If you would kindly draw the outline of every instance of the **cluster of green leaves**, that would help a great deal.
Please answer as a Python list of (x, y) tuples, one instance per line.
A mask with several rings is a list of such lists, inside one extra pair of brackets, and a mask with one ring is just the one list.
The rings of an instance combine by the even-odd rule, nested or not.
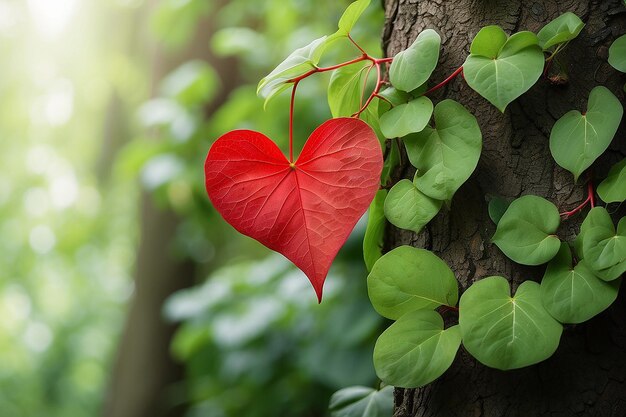
[[(451, 100), (444, 100), (434, 106), (430, 99), (423, 95), (428, 81), (437, 64), (441, 37), (432, 30), (428, 29), (420, 33), (410, 48), (396, 55), (389, 70), (391, 87), (379, 93), (391, 103), (391, 109), (378, 108), (379, 118), (373, 121), (385, 138), (402, 137), (410, 162), (417, 169), (413, 181), (401, 180), (392, 187), (381, 205), (382, 196), (377, 198), (371, 208), (371, 213), (384, 213), (384, 217), (377, 215), (370, 220), (368, 238), (363, 243), (369, 269), (380, 242), (382, 227), (380, 223), (386, 219), (394, 226), (419, 233), (437, 214), (443, 206), (448, 206), (454, 194), (471, 175), (477, 165), (481, 153), (482, 139), (480, 129), (473, 115), (460, 104)], [(552, 57), (562, 49), (565, 44), (577, 36), (585, 25), (573, 13), (566, 13), (545, 26), (537, 35), (528, 31), (518, 32), (509, 37), (499, 26), (488, 26), (479, 31), (472, 42), (469, 55), (463, 65), (463, 72), (468, 85), (503, 112), (507, 105), (529, 89), (541, 76), (544, 66), (544, 53)], [(341, 98), (345, 103), (350, 95), (363, 94), (356, 81), (350, 88), (329, 97), (331, 107)], [(388, 157), (387, 165), (396, 162)], [(336, 73), (349, 71), (341, 67)], [(355, 108), (347, 108), (346, 115)]]
[(265, 104), (269, 103), (272, 99), (286, 89), (293, 85), (295, 78), (302, 76), (315, 69), (318, 65), (328, 47), (336, 41), (342, 39), (347, 39), (349, 34), (357, 21), (370, 3), (371, 0), (357, 0), (348, 6), (339, 21), (337, 31), (330, 35), (325, 35), (294, 51), (271, 72), (258, 83), (257, 93), (265, 98)]
[[(380, 130), (387, 138), (402, 137), (410, 162), (416, 169), (414, 180), (401, 180), (388, 191), (381, 190), (372, 203), (364, 247), (365, 262), (371, 271), (368, 277), (368, 291), (373, 305), (380, 314), (395, 321), (378, 339), (374, 353), (376, 373), (386, 383), (401, 387), (418, 387), (433, 381), (450, 366), (460, 345), (485, 365), (505, 370), (527, 366), (548, 358), (557, 350), (564, 323), (579, 323), (599, 314), (616, 299), (621, 274), (626, 270), (626, 221), (620, 221), (616, 230), (605, 208), (594, 208), (581, 229), (575, 266), (570, 247), (555, 235), (562, 219), (554, 204), (536, 196), (524, 196), (509, 204), (501, 199), (493, 199), (488, 210), (497, 227), (493, 242), (512, 260), (527, 265), (549, 264), (541, 284), (526, 281), (512, 294), (506, 278), (494, 276), (477, 281), (464, 292), (459, 303), (459, 324), (446, 329), (436, 308), (455, 309), (458, 300), (457, 285), (453, 273), (443, 261), (428, 251), (402, 246), (380, 257), (381, 232), (385, 218), (398, 227), (419, 232), (472, 174), (480, 155), (481, 135), (476, 119), (459, 104), (451, 100), (443, 100), (435, 106), (423, 94), (426, 83), (435, 67), (439, 51), (439, 37), (432, 30), (422, 32), (411, 47), (394, 58), (389, 74), (392, 87), (381, 92), (393, 106), (379, 117)], [(475, 37), (463, 69), (467, 84), (501, 110), (533, 86), (543, 72), (545, 54), (551, 59), (583, 29), (584, 25), (573, 13), (566, 13), (547, 25), (537, 34), (521, 32), (508, 36), (497, 26), (484, 27)], [(552, 131), (550, 146), (556, 161), (578, 178), (609, 145), (622, 118), (622, 105), (605, 87), (596, 87), (591, 93), (587, 113), (572, 111), (559, 120)], [(626, 161), (621, 161), (612, 168), (607, 179), (598, 187), (598, 194), (607, 202), (622, 202), (626, 197)], [(434, 126), (428, 125), (434, 114)]]

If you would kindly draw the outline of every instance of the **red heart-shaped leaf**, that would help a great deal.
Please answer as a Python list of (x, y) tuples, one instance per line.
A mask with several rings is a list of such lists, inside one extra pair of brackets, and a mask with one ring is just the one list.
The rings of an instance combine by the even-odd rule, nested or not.
[(205, 163), (206, 189), (213, 204), (227, 222), (240, 232), (257, 240), (269, 248), (283, 254), (307, 275), (321, 301), (323, 284), (333, 259), (348, 237), (356, 223), (368, 207), (379, 187), (379, 180), (383, 164), (381, 149), (375, 133), (365, 122), (354, 118), (337, 118), (325, 122), (312, 133), (296, 162), (291, 164), (273, 142), (263, 134), (248, 130), (231, 131), (220, 137), (211, 147)]

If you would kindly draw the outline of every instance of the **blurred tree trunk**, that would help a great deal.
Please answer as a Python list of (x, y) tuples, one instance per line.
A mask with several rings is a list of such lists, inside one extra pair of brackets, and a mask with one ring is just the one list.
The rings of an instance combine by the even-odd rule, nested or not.
[[(551, 200), (561, 209), (570, 209), (585, 198), (583, 188), (573, 184), (572, 175), (555, 165), (548, 148), (549, 132), (556, 119), (572, 108), (585, 109), (589, 90), (601, 83), (620, 96), (624, 79), (606, 63), (607, 48), (616, 37), (626, 32), (626, 9), (620, 0), (604, 1), (579, 0), (563, 1), (478, 0), (443, 1), (439, 0), (385, 0), (386, 23), (383, 41), (389, 57), (407, 47), (424, 28), (434, 28), (442, 37), (441, 65), (432, 78), (439, 81), (463, 64), (472, 39), (481, 27), (496, 23), (509, 33), (524, 30), (538, 31), (544, 24), (566, 11), (573, 11), (588, 24), (578, 38), (572, 42), (559, 57), (569, 76), (567, 85), (554, 85), (544, 77), (530, 91), (510, 105), (504, 115), (471, 90), (459, 76), (436, 99), (446, 96), (460, 101), (477, 117), (483, 133), (483, 152), (476, 172), (456, 194), (449, 211), (443, 211), (420, 236), (390, 227), (386, 234), (386, 250), (404, 244), (429, 248), (444, 259), (454, 270), (463, 291), (474, 281), (490, 275), (503, 275), (511, 280), (514, 288), (525, 279), (541, 280), (544, 267), (522, 267), (505, 258), (490, 240), (496, 228), (488, 217), (486, 196), (514, 198), (524, 194), (536, 194)], [(626, 415), (626, 309), (623, 290), (616, 303), (607, 311), (585, 324), (567, 327), (556, 355), (541, 364), (514, 371), (503, 372), (485, 367), (461, 349), (451, 369), (435, 382), (421, 389), (397, 389), (395, 417), (442, 417), (567, 416), (622, 417)], [(623, 129), (616, 137), (613, 147), (595, 166), (595, 174), (604, 176), (611, 164), (624, 155)], [(572, 237), (582, 219), (580, 215), (565, 224), (563, 233)], [(396, 176), (410, 178), (411, 168), (404, 165)]]
[[(196, 266), (192, 261), (176, 259), (170, 250), (180, 221), (171, 210), (157, 207), (150, 194), (144, 190), (141, 197), (140, 228), (141, 237), (136, 261), (135, 288), (111, 378), (103, 412), (104, 417), (176, 417), (184, 415), (185, 407), (180, 402), (186, 398), (174, 388), (184, 379), (183, 367), (172, 359), (169, 349), (176, 326), (165, 321), (162, 314), (163, 303), (174, 292), (190, 286), (195, 282)], [(227, 95), (239, 82), (235, 64), (231, 61), (220, 60), (209, 52), (209, 39), (216, 28), (209, 17), (200, 19), (196, 34), (185, 50), (174, 53), (155, 46), (152, 61), (153, 96), (160, 80), (176, 67), (189, 59), (203, 59), (214, 67), (221, 79), (221, 92), (206, 110), (207, 118), (226, 99)]]

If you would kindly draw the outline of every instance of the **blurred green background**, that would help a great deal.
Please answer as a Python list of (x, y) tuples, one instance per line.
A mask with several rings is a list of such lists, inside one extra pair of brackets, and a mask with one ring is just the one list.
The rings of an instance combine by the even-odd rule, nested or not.
[[(350, 1), (280, 0), (0, 0), (0, 311), (0, 416), (107, 417), (164, 416), (324, 416), (332, 392), (353, 384), (377, 386), (371, 360), (372, 345), (383, 323), (367, 301), (361, 243), (364, 226), (359, 224), (331, 270), (320, 306), (306, 277), (282, 257), (239, 235), (213, 210), (204, 191), (203, 162), (212, 141), (230, 129), (247, 128), (264, 132), (285, 149), (288, 118), (288, 92), (264, 109), (255, 92), (257, 82), (294, 49), (336, 29), (336, 21)], [(325, 100), (328, 73), (307, 79), (298, 90), (295, 130), (298, 149), (314, 127), (331, 116)], [(352, 34), (371, 54), (380, 56), (381, 5), (373, 3)], [(348, 43), (343, 54), (328, 54), (328, 63), (359, 55)]]

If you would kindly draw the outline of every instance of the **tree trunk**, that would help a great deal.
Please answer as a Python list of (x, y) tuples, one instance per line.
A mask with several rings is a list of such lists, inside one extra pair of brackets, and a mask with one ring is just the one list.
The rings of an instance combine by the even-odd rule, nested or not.
[[(577, 0), (563, 1), (479, 0), (385, 0), (386, 22), (383, 42), (389, 57), (406, 48), (424, 28), (434, 28), (442, 37), (440, 64), (432, 78), (439, 81), (463, 64), (472, 39), (481, 27), (492, 24), (500, 25), (508, 33), (526, 30), (537, 32), (543, 25), (566, 11), (575, 12), (586, 24), (584, 31), (558, 56), (570, 79), (562, 86), (543, 76), (533, 88), (510, 105), (503, 114), (473, 91), (458, 77), (433, 98), (452, 98), (464, 104), (477, 118), (483, 134), (483, 151), (476, 171), (453, 199), (450, 210), (443, 210), (420, 235), (389, 226), (386, 236), (386, 250), (405, 244), (428, 248), (444, 259), (454, 270), (462, 292), (474, 281), (492, 275), (502, 275), (511, 280), (514, 289), (525, 279), (540, 280), (545, 268), (521, 266), (507, 259), (491, 241), (495, 226), (488, 217), (487, 202), (490, 195), (511, 199), (526, 194), (536, 194), (554, 202), (561, 210), (573, 208), (584, 199), (584, 186), (574, 184), (572, 175), (555, 164), (549, 152), (548, 141), (550, 130), (557, 119), (571, 109), (585, 110), (589, 91), (597, 85), (604, 85), (622, 99), (624, 78), (606, 63), (608, 48), (614, 39), (626, 31), (626, 9), (622, 1), (599, 1)], [(421, 389), (396, 389), (394, 417), (511, 416), (626, 416), (626, 307), (623, 291), (612, 307), (592, 320), (578, 326), (566, 326), (559, 348), (553, 357), (535, 366), (505, 372), (489, 368), (479, 363), (461, 348), (452, 367), (437, 381)], [(592, 168), (596, 178), (604, 177), (611, 164), (624, 156), (626, 147), (621, 129), (611, 148)], [(564, 223), (559, 235), (573, 238), (583, 217), (579, 215)], [(406, 165), (399, 169), (397, 177), (410, 178), (411, 167)]]

